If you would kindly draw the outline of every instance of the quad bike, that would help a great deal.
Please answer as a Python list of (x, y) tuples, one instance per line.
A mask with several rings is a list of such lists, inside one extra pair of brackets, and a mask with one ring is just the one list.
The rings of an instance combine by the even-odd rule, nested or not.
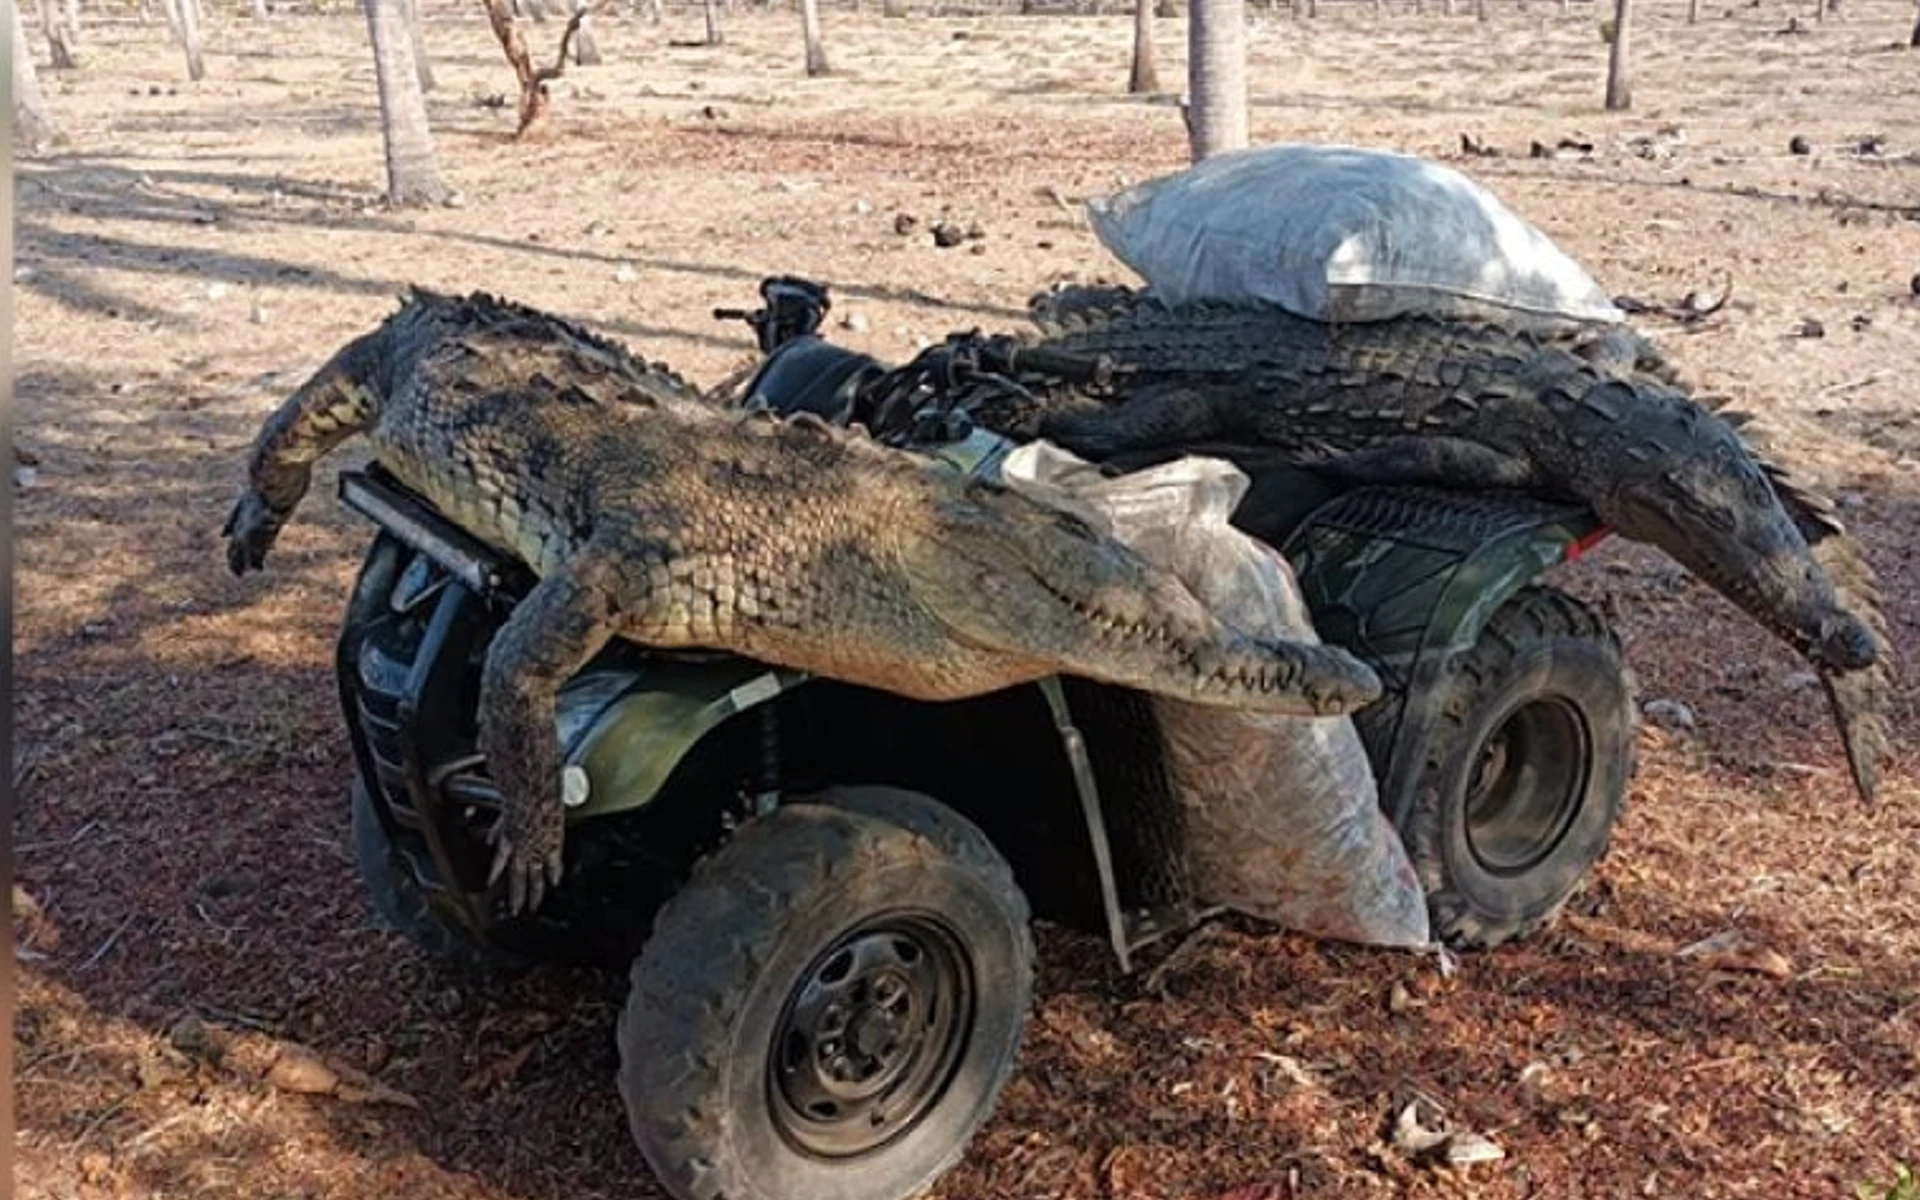
[[(510, 918), (486, 878), (498, 795), (476, 746), (476, 701), (485, 650), (532, 578), (373, 467), (341, 475), (342, 499), (379, 526), (352, 593), (338, 645), (337, 676), (356, 762), (351, 814), (358, 867), (383, 920), (438, 956), (479, 968), (559, 960), (631, 967), (631, 995), (618, 1025), (619, 1083), (635, 1138), (664, 1187), (679, 1197), (909, 1196), (946, 1171), (990, 1112), (1014, 1063), (1034, 979), (1029, 912), (1104, 935), (1124, 972), (1150, 941), (1190, 925), (1198, 913), (1151, 707), (1139, 693), (1060, 676), (958, 703), (926, 703), (723, 654), (612, 645), (560, 692), (557, 720), (570, 774), (566, 882), (535, 912)], [(1356, 717), (1390, 815), (1428, 888), (1436, 933), (1460, 945), (1493, 945), (1549, 921), (1605, 850), (1629, 776), (1636, 712), (1618, 642), (1595, 612), (1537, 579), (1606, 535), (1586, 509), (1519, 496), (1340, 486), (1301, 470), (1261, 469), (1235, 520), (1292, 561), (1320, 634), (1376, 666), (1387, 695)], [(970, 470), (988, 469), (1007, 448), (943, 399), (957, 380), (1002, 379), (1023, 368), (1099, 372), (1103, 363), (1033, 362), (1006, 340), (959, 336), (898, 371), (820, 339), (825, 290), (777, 278), (752, 321), (766, 355), (746, 402), (844, 420), (857, 412), (878, 437)]]

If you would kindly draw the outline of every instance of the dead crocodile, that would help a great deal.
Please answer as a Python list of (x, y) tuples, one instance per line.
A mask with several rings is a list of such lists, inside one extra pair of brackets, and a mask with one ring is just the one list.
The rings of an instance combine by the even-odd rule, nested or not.
[(1039, 349), (1108, 362), (1116, 376), (1106, 388), (1030, 378), (1026, 397), (977, 404), (974, 419), (1005, 434), (1046, 438), (1090, 460), (1210, 444), (1253, 446), (1361, 482), (1525, 489), (1583, 501), (1621, 535), (1659, 547), (1794, 647), (1817, 667), (1839, 725), (1857, 790), (1870, 799), (1887, 749), (1890, 654), (1875, 576), (1829, 504), (1750, 451), (1730, 420), (1695, 402), (1650, 344), (1624, 328), (1546, 342), (1498, 328), (1413, 317), (1332, 327), (1268, 306), (1189, 304), (1174, 311), (1127, 289), (1082, 289), (1035, 301)]
[(922, 699), (959, 699), (1062, 672), (1194, 701), (1280, 713), (1349, 712), (1379, 695), (1370, 669), (1337, 648), (1253, 641), (1224, 627), (1173, 577), (1072, 517), (946, 467), (813, 420), (782, 421), (714, 409), (673, 374), (561, 319), (483, 295), (456, 298), (417, 290), (380, 327), (348, 344), (267, 419), (252, 450), (247, 484), (227, 522), (229, 564), (236, 575), (257, 568), (308, 487), (312, 462), (352, 435), (365, 432), (381, 465), (471, 533), (527, 564), (540, 579), (498, 633), (485, 662), (479, 706), (480, 745), (504, 797), (494, 874), (507, 873), (510, 906), (536, 905), (560, 872), (563, 822), (553, 706), (557, 689), (614, 636), (652, 646), (716, 648)]

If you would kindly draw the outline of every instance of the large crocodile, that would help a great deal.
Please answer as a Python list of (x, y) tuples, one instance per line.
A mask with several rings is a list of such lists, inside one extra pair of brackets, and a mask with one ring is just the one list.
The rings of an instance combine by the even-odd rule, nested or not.
[(381, 464), (470, 532), (527, 564), (540, 579), (498, 633), (485, 662), (479, 706), (480, 743), (504, 797), (494, 875), (507, 874), (510, 908), (535, 905), (560, 875), (563, 818), (555, 690), (616, 635), (657, 647), (711, 647), (923, 699), (960, 699), (1061, 671), (1193, 701), (1281, 713), (1349, 712), (1379, 695), (1373, 672), (1338, 648), (1253, 641), (1223, 626), (1174, 578), (1075, 518), (933, 462), (817, 421), (729, 413), (704, 403), (679, 378), (568, 322), (484, 295), (457, 298), (417, 290), (380, 327), (345, 346), (266, 420), (251, 453), (248, 482), (227, 522), (229, 564), (237, 575), (257, 567), (308, 487), (312, 462), (355, 433), (366, 433)]
[(1045, 437), (1084, 457), (1101, 461), (1202, 446), (1249, 446), (1363, 482), (1527, 489), (1582, 500), (1621, 535), (1658, 546), (1810, 659), (1825, 684), (1859, 792), (1870, 799), (1888, 746), (1889, 650), (1875, 577), (1829, 505), (1743, 444), (1734, 420), (1697, 403), (1648, 343), (1622, 328), (1546, 342), (1492, 326), (1405, 317), (1385, 322), (1329, 326), (1268, 306), (1189, 304), (1173, 310), (1129, 289), (1075, 289), (1034, 303), (1039, 349), (1085, 358), (1104, 357), (1115, 375), (1106, 387), (1030, 378), (1026, 394), (976, 404), (975, 419), (1006, 434)]

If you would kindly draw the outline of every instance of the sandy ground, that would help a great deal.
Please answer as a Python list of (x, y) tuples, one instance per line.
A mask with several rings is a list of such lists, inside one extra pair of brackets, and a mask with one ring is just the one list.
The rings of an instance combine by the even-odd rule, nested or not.
[[(655, 1195), (610, 1086), (619, 978), (555, 971), (484, 980), (447, 973), (371, 923), (345, 848), (347, 751), (331, 696), (330, 638), (366, 529), (339, 512), (326, 471), (267, 577), (239, 584), (220, 570), (217, 531), (257, 421), (314, 363), (383, 314), (404, 283), (488, 288), (593, 322), (704, 381), (744, 361), (749, 343), (707, 310), (750, 301), (762, 273), (798, 271), (834, 284), (838, 340), (894, 359), (956, 327), (1015, 325), (1027, 294), (1059, 279), (1124, 278), (1076, 216), (1081, 198), (1182, 163), (1184, 136), (1170, 99), (1128, 100), (1126, 19), (827, 15), (833, 78), (804, 80), (792, 15), (736, 14), (723, 48), (696, 47), (698, 10), (602, 22), (607, 65), (566, 75), (544, 136), (512, 143), (508, 73), (476, 10), (429, 3), (437, 153), (464, 206), (406, 213), (383, 208), (370, 59), (357, 15), (280, 14), (268, 26), (214, 13), (207, 80), (192, 86), (158, 26), (95, 20), (80, 71), (41, 75), (67, 141), (17, 168), (16, 667), (20, 1008), (16, 1039), (21, 1194), (36, 1197), (603, 1197)], [(1615, 615), (1646, 695), (1691, 706), (1692, 733), (1649, 729), (1616, 850), (1555, 932), (1438, 974), (1430, 963), (1235, 924), (1209, 934), (1155, 990), (1115, 975), (1094, 940), (1043, 930), (1044, 980), (1022, 1067), (995, 1119), (941, 1197), (1848, 1196), (1920, 1160), (1920, 784), (1913, 689), (1898, 694), (1896, 735), (1908, 746), (1871, 813), (1854, 804), (1817, 697), (1785, 650), (1657, 556), (1614, 547), (1565, 580)], [(1666, 303), (1732, 281), (1727, 310), (1692, 331), (1646, 321), (1696, 382), (1764, 415), (1841, 502), (1885, 580), (1897, 648), (1920, 648), (1920, 409), (1911, 392), (1920, 334), (1920, 54), (1903, 51), (1911, 5), (1859, 0), (1824, 25), (1777, 3), (1656, 7), (1640, 34), (1634, 113), (1599, 111), (1605, 52), (1592, 8), (1494, 2), (1491, 22), (1328, 4), (1314, 21), (1254, 15), (1255, 137), (1339, 139), (1453, 157), (1466, 133), (1502, 154), (1463, 162), (1619, 292)], [(1385, 1145), (1392, 1114), (1420, 1095), (1503, 1147), (1502, 1161), (1458, 1170), (1417, 1165)], [(300, 1091), (316, 1069), (265, 1065), (289, 1041), (419, 1103)], [(1676, 949), (1731, 929), (1785, 962), (1782, 975), (1710, 969)], [(985, 238), (939, 250), (925, 232), (943, 214)], [(1183, 25), (1161, 23), (1163, 77), (1182, 77)], [(205, 1042), (228, 1033), (257, 1040), (216, 1067)], [(1531, 142), (1593, 147), (1530, 159)]]

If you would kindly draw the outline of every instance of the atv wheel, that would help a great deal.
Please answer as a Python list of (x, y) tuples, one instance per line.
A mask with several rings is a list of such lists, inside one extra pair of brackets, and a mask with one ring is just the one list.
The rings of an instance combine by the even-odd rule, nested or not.
[(957, 1160), (991, 1110), (1014, 1064), (1031, 994), (1033, 956), (1026, 905), (1004, 860), (972, 825), (921, 796), (884, 789), (846, 789), (757, 818), (697, 866), (690, 881), (661, 911), (651, 939), (633, 966), (631, 993), (619, 1024), (620, 1086), (635, 1139), (666, 1190), (683, 1200), (787, 1200), (801, 1196), (894, 1200), (925, 1189)]
[(362, 779), (356, 778), (351, 787), (351, 833), (357, 868), (381, 925), (400, 933), (432, 957), (466, 970), (505, 970), (527, 965), (522, 957), (478, 941), (467, 930), (441, 917), (432, 907), (382, 825)]
[[(1550, 922), (1607, 850), (1631, 774), (1637, 724), (1632, 684), (1618, 641), (1597, 613), (1557, 589), (1537, 585), (1518, 592), (1490, 618), (1475, 645), (1456, 656), (1426, 702), (1434, 707), (1402, 837), (1428, 895), (1434, 935), (1460, 947), (1489, 947), (1533, 932)], [(1368, 740), (1382, 779), (1381, 752)]]

